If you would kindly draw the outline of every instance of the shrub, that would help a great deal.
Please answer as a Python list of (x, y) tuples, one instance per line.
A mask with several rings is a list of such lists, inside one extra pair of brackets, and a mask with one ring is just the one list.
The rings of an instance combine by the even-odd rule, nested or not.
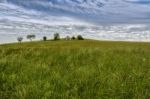
[(47, 39), (47, 37), (45, 35), (43, 38), (43, 41), (46, 41)]
[(34, 35), (27, 35), (27, 40), (28, 38), (31, 42), (33, 38), (34, 40), (36, 36)]
[(23, 38), (24, 37), (19, 37), (17, 38), (18, 42), (22, 42)]
[(59, 33), (55, 33), (54, 36), (54, 40), (60, 40), (60, 36)]
[(77, 38), (79, 40), (83, 40), (85, 39), (81, 36), (83, 35), (78, 35)]

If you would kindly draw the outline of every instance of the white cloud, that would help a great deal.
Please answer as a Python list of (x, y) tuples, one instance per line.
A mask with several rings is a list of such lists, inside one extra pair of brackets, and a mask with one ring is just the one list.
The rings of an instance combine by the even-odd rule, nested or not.
[[(45, 16), (49, 17), (50, 16), (54, 16), (59, 18), (63, 16), (65, 17), (69, 17), (80, 21), (82, 20), (88, 22), (99, 23), (103, 23), (120, 22), (128, 23), (128, 22), (132, 23), (133, 22), (150, 22), (149, 14), (150, 12), (150, 6), (146, 5), (141, 5), (133, 3), (125, 2), (128, 1), (132, 1), (130, 0), (86, 0), (87, 1), (81, 0), (75, 0), (77, 1), (69, 0), (50, 0), (52, 1), (44, 0), (37, 0), (36, 2), (33, 0), (28, 0), (24, 1), (16, 0), (10, 1), (12, 0), (6, 0), (12, 3), (5, 2), (1, 3), (0, 4), (0, 10), (5, 8), (9, 11), (4, 12), (3, 10), (1, 15), (0, 13), (1, 16), (5, 14), (6, 15), (11, 15), (9, 16), (16, 15), (22, 15), (30, 16), (30, 18), (34, 18), (35, 20), (38, 16), (38, 20), (42, 20)], [(16, 1), (20, 3), (17, 4), (12, 1)], [(23, 9), (23, 5), (27, 5), (24, 7)], [(40, 15), (45, 14), (42, 16)], [(133, 1), (138, 1), (136, 0), (135, 0)], [(8, 10), (11, 9), (10, 11)]]
[[(16, 37), (21, 35), (25, 37), (28, 33), (35, 33), (38, 37), (36, 38), (40, 39), (40, 38), (45, 35), (51, 38), (54, 32), (60, 32), (62, 37), (63, 36), (70, 35), (76, 35), (73, 33), (79, 33), (87, 37), (96, 39), (111, 40), (119, 40), (142, 41), (150, 41), (150, 24), (146, 24), (150, 22), (149, 14), (150, 12), (150, 6), (146, 5), (141, 5), (127, 2), (124, 0), (95, 0), (95, 2), (90, 2), (93, 0), (86, 0), (89, 2), (86, 2), (82, 3), (83, 0), (79, 0), (77, 1), (81, 3), (74, 3), (73, 1), (69, 0), (64, 0), (68, 3), (67, 4), (63, 4), (62, 0), (59, 0), (59, 4), (54, 4), (50, 2), (49, 3), (41, 2), (41, 0), (37, 0), (40, 2), (36, 2), (35, 5), (40, 5), (40, 7), (45, 7), (46, 11), (44, 10), (38, 10), (35, 8), (29, 8), (23, 7), (20, 5), (16, 5), (9, 3), (6, 2), (0, 3), (0, 42), (5, 42), (16, 41)], [(102, 3), (101, 7), (97, 4), (101, 4)], [(26, 0), (29, 2), (30, 4), (30, 0)], [(123, 22), (125, 24), (119, 24)]]

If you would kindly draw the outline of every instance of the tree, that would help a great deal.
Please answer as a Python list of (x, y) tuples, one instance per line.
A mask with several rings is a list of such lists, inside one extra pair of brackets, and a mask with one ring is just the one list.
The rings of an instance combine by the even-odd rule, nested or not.
[(73, 37), (70, 39), (75, 40), (76, 39), (75, 36), (71, 36)]
[(24, 37), (19, 37), (17, 38), (18, 42), (22, 42), (23, 38)]
[(71, 40), (70, 36), (66, 36), (65, 40), (66, 39), (67, 40)]
[(59, 33), (55, 33), (54, 36), (54, 40), (60, 40), (60, 36)]
[(43, 38), (43, 41), (46, 41), (47, 39), (47, 37), (45, 35)]
[(27, 40), (28, 38), (31, 42), (33, 38), (34, 40), (36, 36), (32, 34), (28, 35), (27, 36)]
[(81, 36), (83, 35), (78, 35), (77, 38), (79, 40), (83, 40), (85, 39)]

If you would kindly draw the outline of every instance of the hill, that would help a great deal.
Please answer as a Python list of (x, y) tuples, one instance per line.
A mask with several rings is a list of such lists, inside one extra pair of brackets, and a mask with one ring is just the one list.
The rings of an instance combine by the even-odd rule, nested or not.
[(54, 41), (38, 42), (24, 43), (1, 45), (0, 48), (0, 95), (1, 99), (58, 99), (100, 99), (98, 98), (107, 99), (146, 99), (150, 98), (150, 49), (150, 43), (126, 42), (109, 42), (101, 41), (85, 40), (83, 41)]

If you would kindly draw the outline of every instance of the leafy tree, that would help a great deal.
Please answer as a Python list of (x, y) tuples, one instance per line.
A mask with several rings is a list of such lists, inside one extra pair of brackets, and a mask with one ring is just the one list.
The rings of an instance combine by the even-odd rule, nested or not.
[(77, 38), (74, 36), (73, 35), (71, 39), (74, 40)]
[(27, 35), (27, 40), (28, 38), (31, 42), (33, 38), (34, 39), (37, 37), (35, 35), (31, 34), (29, 35)]
[(71, 40), (70, 36), (66, 36), (66, 40)]
[(23, 38), (24, 37), (19, 37), (17, 38), (18, 42), (22, 42)]
[(43, 41), (46, 41), (47, 39), (47, 37), (45, 35), (43, 38)]
[(83, 35), (78, 35), (77, 38), (79, 40), (83, 40), (85, 39), (81, 36)]
[(54, 36), (54, 40), (60, 40), (60, 36), (59, 33), (55, 33)]

